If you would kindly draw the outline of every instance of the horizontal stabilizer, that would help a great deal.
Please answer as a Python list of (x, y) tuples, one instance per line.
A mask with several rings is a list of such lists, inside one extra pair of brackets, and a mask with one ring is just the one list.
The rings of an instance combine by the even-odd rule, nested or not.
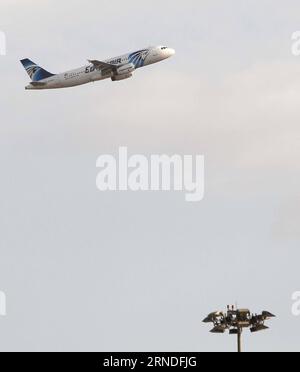
[(31, 82), (30, 84), (35, 87), (38, 87), (48, 85), (44, 82)]

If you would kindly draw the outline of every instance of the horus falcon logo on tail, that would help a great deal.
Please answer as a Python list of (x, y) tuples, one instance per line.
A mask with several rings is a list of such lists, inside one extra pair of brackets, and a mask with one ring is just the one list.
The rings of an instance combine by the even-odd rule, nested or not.
[(24, 59), (20, 61), (33, 82), (37, 82), (53, 76), (55, 75), (45, 70), (41, 67), (36, 64), (30, 60), (28, 59)]

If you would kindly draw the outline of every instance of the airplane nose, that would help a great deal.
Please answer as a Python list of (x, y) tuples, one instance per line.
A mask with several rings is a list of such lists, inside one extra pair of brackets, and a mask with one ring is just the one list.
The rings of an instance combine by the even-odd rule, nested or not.
[(176, 53), (176, 51), (174, 49), (170, 48), (169, 49), (170, 56), (174, 56)]

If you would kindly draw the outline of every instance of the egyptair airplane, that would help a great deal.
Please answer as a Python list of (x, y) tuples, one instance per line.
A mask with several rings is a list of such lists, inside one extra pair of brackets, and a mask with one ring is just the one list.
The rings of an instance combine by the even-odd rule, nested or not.
[(28, 59), (21, 60), (22, 64), (30, 77), (32, 81), (24, 88), (31, 90), (55, 89), (72, 87), (110, 78), (113, 81), (118, 81), (131, 78), (135, 70), (162, 61), (175, 55), (175, 50), (164, 46), (160, 46), (158, 47), (152, 47), (104, 61), (93, 60), (89, 60), (89, 65), (63, 73), (57, 74), (52, 74)]

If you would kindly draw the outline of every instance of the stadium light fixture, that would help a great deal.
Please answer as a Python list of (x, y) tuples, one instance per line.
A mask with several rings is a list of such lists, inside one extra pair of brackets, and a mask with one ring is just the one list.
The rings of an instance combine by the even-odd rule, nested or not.
[(227, 312), (214, 312), (209, 314), (203, 321), (205, 323), (212, 323), (213, 327), (210, 332), (216, 334), (224, 334), (228, 330), (230, 335), (237, 335), (237, 340), (238, 352), (242, 352), (242, 333), (244, 329), (250, 329), (251, 333), (255, 333), (269, 329), (265, 324), (266, 321), (276, 317), (268, 311), (264, 311), (260, 314), (253, 314), (247, 309), (236, 309), (235, 306), (227, 306)]

